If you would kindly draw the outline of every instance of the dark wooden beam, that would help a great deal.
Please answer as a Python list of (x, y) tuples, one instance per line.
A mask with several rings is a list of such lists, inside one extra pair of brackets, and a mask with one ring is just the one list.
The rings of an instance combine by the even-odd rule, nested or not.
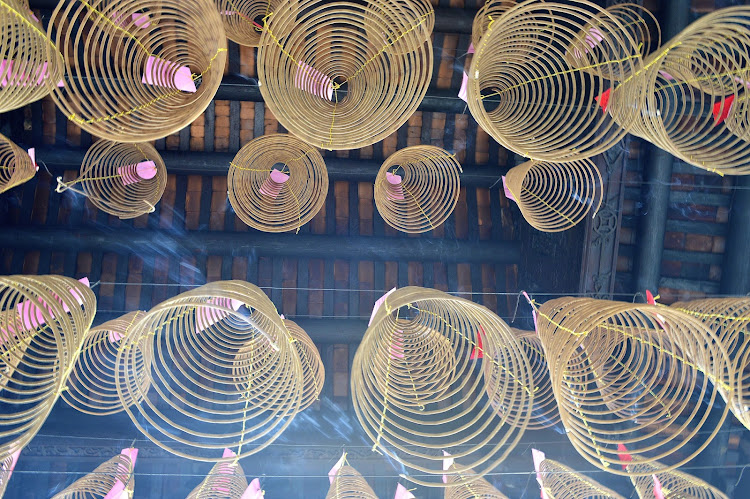
[(750, 292), (750, 177), (743, 176), (735, 178), (735, 192), (731, 207), (730, 226), (727, 237), (726, 248), (722, 269), (722, 277), (720, 289), (722, 294), (743, 295)]

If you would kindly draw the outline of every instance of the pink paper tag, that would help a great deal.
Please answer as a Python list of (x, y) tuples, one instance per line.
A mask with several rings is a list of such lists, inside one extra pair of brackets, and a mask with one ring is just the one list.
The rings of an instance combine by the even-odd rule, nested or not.
[(269, 174), (269, 175), (264, 181), (259, 190), (262, 195), (270, 196), (274, 199), (276, 199), (280, 193), (284, 183), (289, 179), (289, 175), (281, 172), (274, 168)]
[(665, 499), (665, 496), (663, 491), (662, 486), (656, 474), (652, 475), (654, 484), (654, 495), (655, 499)]
[[(117, 480), (113, 486), (103, 499), (128, 499), (129, 496), (127, 491), (125, 491), (125, 483), (119, 480)], [(122, 449), (121, 454), (130, 458), (131, 464), (131, 469), (121, 470), (123, 474), (130, 474), (132, 467), (134, 467), (137, 458), (138, 450), (137, 448)], [(118, 465), (119, 467), (123, 465)]]
[(468, 54), (474, 54), (475, 52), (475, 48), (473, 44), (473, 42), (471, 42), (468, 49)]
[(4, 464), (0, 466), (1, 470), (9, 472), (7, 474), (6, 480), (2, 480), (0, 477), (0, 485), (6, 484), (10, 479), (18, 459), (20, 455), (21, 449), (17, 449), (12, 455), (11, 462), (6, 469)]
[(190, 69), (185, 66), (181, 66), (173, 62), (155, 57), (156, 56), (149, 56), (146, 63), (146, 67), (142, 79), (142, 83), (177, 89), (186, 92), (193, 93), (197, 91)]
[(517, 202), (517, 201), (508, 187), (506, 181), (506, 177), (502, 175), (501, 179), (502, 178), (503, 187), (506, 198), (512, 201)]
[(368, 327), (371, 325), (375, 315), (380, 307), (381, 307), (389, 295), (397, 289), (395, 287), (389, 291), (376, 301), (373, 308), (370, 319), (368, 323)]
[(467, 95), (468, 77), (467, 73), (464, 71), (463, 73), (461, 86), (458, 95), (459, 98), (465, 102), (467, 102)]
[[(589, 53), (589, 49), (592, 49), (598, 45), (602, 41), (604, 37), (600, 30), (596, 28), (591, 28), (588, 33), (585, 37), (584, 40), (587, 47), (584, 47), (584, 54)], [(580, 58), (582, 55), (579, 49), (575, 47), (574, 54), (576, 58)]]
[(128, 17), (132, 20), (136, 27), (142, 29), (147, 29), (150, 25), (150, 19), (148, 14), (135, 12), (129, 16), (121, 14), (117, 11), (112, 11), (111, 16), (116, 24), (120, 27), (126, 27), (129, 22)]
[(399, 483), (397, 486), (397, 489), (395, 494), (394, 499), (415, 499), (415, 496), (407, 489), (403, 485)]
[(545, 454), (537, 449), (532, 449), (532, 457), (536, 474), (536, 478), (541, 490), (541, 495), (540, 493), (542, 499), (548, 499), (543, 483), (543, 480), (541, 471), (541, 464), (545, 459)]
[(259, 479), (255, 477), (251, 482), (246, 489), (240, 499), (263, 499), (264, 495), (260, 485)]
[(36, 15), (34, 13), (31, 9), (28, 9), (28, 12), (31, 18), (36, 22), (40, 22)]
[(316, 96), (332, 101), (333, 99), (333, 80), (323, 73), (300, 61), (295, 76), (295, 86), (300, 89)]
[(483, 328), (480, 323), (479, 328), (477, 335), (477, 346), (473, 347), (470, 355), (470, 359), (479, 359), (483, 358), (484, 354), (482, 336), (486, 334)]
[(35, 169), (38, 173), (39, 167), (36, 162), (35, 155), (35, 148), (31, 148), (27, 150), (27, 152), (31, 159), (32, 163), (35, 167)]
[[(208, 306), (197, 307), (196, 314), (196, 333), (200, 333), (204, 331), (209, 327), (230, 315), (230, 313), (223, 310), (218, 310)], [(226, 308), (230, 308), (236, 312), (243, 304), (240, 300), (221, 298), (210, 298), (208, 303), (217, 305)]]
[(156, 175), (157, 171), (156, 164), (152, 161), (145, 161), (135, 164), (118, 167), (118, 173), (123, 184), (125, 185), (129, 185), (140, 182), (142, 180), (152, 179)]
[(346, 455), (345, 451), (339, 460), (331, 469), (328, 473), (329, 481), (331, 484), (334, 482), (336, 475), (341, 467), (343, 466), (345, 461)]
[[(443, 462), (443, 471), (445, 471), (449, 470), (452, 465), (453, 467), (454, 461), (454, 460), (448, 452), (444, 451), (443, 452), (444, 457)], [(446, 474), (443, 474), (442, 477), (443, 483), (448, 483), (448, 478)]]
[(392, 200), (402, 200), (404, 199), (402, 183), (402, 176), (394, 174), (390, 172), (386, 172), (386, 179), (388, 183), (387, 187), (386, 192), (387, 197)]
[(401, 334), (396, 334), (391, 345), (390, 350), (391, 358), (398, 358), (403, 359), (404, 357), (403, 348), (404, 344), (403, 334), (403, 330), (396, 330), (396, 332)]

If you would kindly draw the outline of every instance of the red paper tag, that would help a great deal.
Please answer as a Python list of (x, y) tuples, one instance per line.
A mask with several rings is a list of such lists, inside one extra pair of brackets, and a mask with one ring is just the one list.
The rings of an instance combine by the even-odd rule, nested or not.
[[(626, 462), (632, 462), (632, 457), (627, 451), (627, 449), (622, 443), (618, 444), (618, 456), (621, 461)], [(627, 469), (627, 465), (622, 465), (622, 467), (625, 471)]]
[(712, 113), (715, 121), (715, 125), (719, 125), (727, 118), (730, 111), (735, 97), (734, 95), (730, 95), (730, 96), (714, 104)]
[(609, 89), (604, 92), (595, 98), (597, 102), (602, 108), (604, 112), (606, 112), (610, 95), (611, 89)]
[(479, 330), (477, 334), (477, 346), (472, 348), (472, 353), (471, 351), (470, 359), (483, 358), (483, 351), (482, 334), (485, 333), (481, 325), (479, 325)]

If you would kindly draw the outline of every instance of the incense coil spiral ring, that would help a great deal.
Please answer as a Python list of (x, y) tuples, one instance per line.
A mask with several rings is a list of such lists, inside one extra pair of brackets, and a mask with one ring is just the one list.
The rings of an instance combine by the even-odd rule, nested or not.
[[(230, 165), (228, 176), (228, 192), (230, 202), (237, 216), (246, 224), (258, 230), (269, 232), (282, 232), (297, 230), (312, 219), (324, 204), (329, 186), (328, 175), (324, 160), (320, 152), (292, 135), (284, 134), (263, 135), (249, 142), (239, 151)], [(282, 182), (276, 182), (271, 173), (275, 169), (288, 178)]]
[[(635, 43), (620, 22), (598, 6), (582, 0), (573, 5), (542, 2), (525, 2), (509, 9), (490, 25), (476, 48), (468, 78), (468, 105), (472, 115), (484, 130), (506, 148), (531, 159), (557, 162), (588, 158), (607, 150), (622, 139), (635, 118), (635, 110), (616, 119), (600, 110), (595, 98), (616, 84), (616, 80), (598, 67), (587, 68), (572, 67), (565, 56), (567, 47), (576, 41), (576, 36), (594, 16), (606, 17), (612, 20), (602, 32), (601, 49), (604, 53), (617, 53), (623, 47), (633, 47)], [(633, 73), (641, 67), (640, 54), (635, 54), (619, 63), (622, 73)]]
[(625, 499), (622, 495), (602, 485), (583, 474), (576, 472), (572, 469), (554, 460), (544, 459), (539, 466), (543, 489), (549, 497), (556, 499), (578, 499), (582, 498), (593, 499)]
[(472, 43), (475, 48), (479, 46), (481, 38), (486, 31), (490, 22), (496, 20), (500, 17), (509, 9), (517, 5), (514, 0), (489, 0), (484, 3), (475, 16), (472, 25)]
[(318, 399), (323, 387), (325, 376), (325, 368), (321, 358), (318, 349), (306, 332), (299, 325), (293, 321), (285, 318), (283, 322), (293, 340), (293, 344), (300, 359), (303, 375), (303, 386), (304, 384), (302, 399), (300, 403), (300, 412), (313, 404)]
[(351, 466), (345, 465), (339, 468), (329, 489), (325, 499), (379, 499), (362, 475)]
[[(277, 11), (282, 8), (290, 8), (294, 12), (298, 12), (300, 7), (300, 0), (214, 0), (222, 20), (227, 38), (243, 46), (258, 47), (261, 41), (262, 26), (264, 17)], [(283, 36), (286, 34), (280, 31), (279, 36)]]
[(0, 440), (0, 456), (5, 457), (22, 448), (35, 436), (66, 386), (68, 374), (73, 367), (88, 329), (96, 312), (96, 299), (93, 292), (84, 284), (71, 278), (54, 275), (40, 276), (0, 276), (0, 387), (3, 391), (4, 408), (0, 428), (3, 434)]
[[(59, 178), (57, 192), (63, 192), (77, 184), (81, 184), (82, 192), (98, 209), (122, 219), (129, 219), (154, 211), (154, 207), (160, 200), (167, 185), (167, 172), (163, 159), (150, 143), (118, 143), (105, 140), (99, 140), (86, 152), (78, 178), (68, 183), (63, 183)], [(143, 166), (146, 173), (139, 174)], [(148, 175), (151, 178), (141, 178)]]
[[(13, 470), (12, 469), (17, 459), (14, 452), (11, 452), (3, 457), (2, 461), (0, 463), (0, 497), (3, 497), (7, 488)], [(18, 452), (20, 453), (20, 449)]]
[(186, 499), (230, 499), (241, 498), (248, 487), (248, 483), (244, 471), (239, 462), (219, 462), (213, 466), (211, 470), (204, 480), (194, 489), (189, 493)]
[[(289, 132), (313, 146), (331, 150), (360, 148), (376, 143), (397, 130), (416, 110), (427, 90), (432, 73), (432, 46), (429, 38), (418, 35), (420, 27), (431, 18), (423, 16), (415, 23), (412, 13), (384, 0), (370, 0), (366, 5), (344, 2), (323, 3), (317, 2), (298, 16), (291, 8), (282, 8), (273, 14), (264, 26), (257, 62), (261, 94), (272, 113)], [(402, 33), (401, 37), (382, 44), (368, 42), (367, 30), (383, 33)], [(289, 33), (282, 38), (276, 33)]]
[(3, 0), (0, 4), (0, 25), (3, 35), (0, 45), (0, 82), (0, 113), (4, 113), (24, 106), (40, 99), (49, 93), (49, 89), (45, 82), (49, 81), (51, 85), (57, 85), (63, 75), (59, 68), (61, 55), (46, 34), (40, 22), (34, 18), (28, 7), (28, 3), (21, 0)]
[[(468, 482), (464, 481), (461, 473), (451, 473), (455, 466), (451, 466), (445, 473), (447, 480), (447, 487), (445, 488), (444, 499), (473, 499), (477, 498), (488, 499), (509, 499), (503, 494), (483, 478)], [(463, 475), (472, 475), (476, 473), (472, 470), (466, 470)]]
[(4, 192), (31, 179), (36, 173), (36, 167), (29, 154), (6, 137), (0, 134), (0, 193)]
[(692, 475), (676, 470), (666, 471), (661, 463), (656, 462), (650, 463), (642, 463), (637, 461), (628, 465), (628, 469), (632, 469), (636, 473), (630, 478), (640, 499), (649, 499), (656, 497), (654, 493), (655, 483), (653, 478), (655, 474), (661, 485), (665, 497), (683, 497), (693, 499), (730, 499), (724, 493), (702, 480)]
[[(694, 318), (670, 308), (590, 299), (561, 298), (547, 302), (538, 309), (538, 331), (548, 362), (552, 387), (568, 437), (578, 452), (592, 464), (611, 473), (627, 475), (633, 472), (618, 469), (628, 463), (619, 457), (617, 445), (622, 443), (635, 458), (644, 462), (660, 460), (679, 451), (669, 469), (676, 468), (696, 456), (717, 433), (728, 411), (726, 405), (718, 421), (707, 424), (705, 416), (719, 395), (720, 386), (726, 384), (722, 376), (729, 361), (726, 349), (712, 341), (712, 333)], [(696, 448), (687, 445), (700, 430), (702, 437)], [(707, 359), (717, 359), (713, 366)]]
[[(376, 311), (354, 358), (351, 377), (351, 395), (355, 412), (364, 430), (379, 451), (430, 478), (442, 476), (442, 451), (446, 450), (468, 462), (465, 466), (456, 466), (459, 474), (475, 468), (477, 473), (459, 482), (468, 482), (478, 479), (505, 458), (519, 440), (529, 419), (534, 389), (528, 360), (509, 328), (501, 319), (484, 307), (439, 291), (416, 287), (407, 287), (389, 293)], [(434, 344), (445, 341), (451, 348), (454, 358), (418, 356), (425, 351), (424, 343)], [(484, 396), (486, 392), (490, 399), (508, 400), (511, 410), (500, 415)], [(407, 479), (421, 485), (446, 487), (442, 481), (427, 481), (407, 474)], [(503, 366), (502, 374), (489, 379), (489, 371), (494, 363)], [(471, 357), (478, 352), (484, 352), (481, 370), (475, 371), (476, 360)], [(451, 434), (446, 434), (439, 428), (451, 420)]]
[(381, 42), (389, 52), (400, 55), (405, 55), (422, 47), (425, 42), (430, 43), (435, 19), (434, 10), (429, 0), (398, 0), (387, 2), (368, 0), (368, 6), (378, 13), (372, 21), (366, 16), (365, 25), (368, 38), (374, 43)]
[(733, 414), (745, 427), (750, 429), (750, 370), (750, 298), (743, 297), (739, 298), (704, 299), (685, 302), (675, 302), (671, 307), (699, 320), (715, 334), (714, 339), (722, 344), (729, 354), (731, 361), (724, 376), (726, 381), (732, 387), (731, 394), (725, 390), (721, 392)]
[(566, 162), (528, 161), (509, 170), (504, 179), (504, 185), (516, 202), (524, 218), (532, 227), (545, 232), (557, 232), (566, 230), (583, 221), (591, 209), (598, 211), (602, 201), (602, 181), (600, 172), (590, 158)]
[[(212, 100), (221, 82), (227, 55), (226, 40), (221, 19), (213, 0), (193, 0), (186, 2), (175, 0), (63, 0), (58, 3), (49, 20), (48, 35), (62, 52), (62, 59), (50, 59), (51, 72), (66, 74), (65, 87), (59, 88), (48, 80), (47, 85), (55, 102), (68, 119), (88, 132), (102, 138), (126, 143), (151, 141), (179, 131), (200, 116)], [(146, 15), (146, 22), (132, 18), (136, 14)]]
[(67, 384), (68, 388), (61, 396), (67, 404), (83, 413), (102, 416), (122, 412), (123, 406), (135, 403), (126, 392), (121, 400), (117, 391), (115, 376), (140, 376), (131, 382), (142, 386), (138, 393), (148, 393), (148, 379), (144, 374), (144, 366), (145, 360), (138, 344), (131, 346), (137, 350), (135, 356), (136, 369), (131, 373), (115, 371), (118, 349), (125, 343), (122, 339), (129, 334), (135, 323), (146, 313), (142, 311), (134, 311), (90, 329), (86, 335), (75, 369), (71, 373)]
[(135, 485), (134, 470), (134, 464), (129, 457), (123, 454), (119, 454), (98, 466), (93, 472), (79, 479), (59, 493), (54, 495), (52, 499), (80, 499), (98, 497), (104, 497), (114, 488), (118, 481), (125, 485), (126, 497), (132, 497)]
[(637, 77), (629, 79), (613, 91), (607, 112), (620, 121), (627, 121), (633, 110), (637, 110), (637, 119), (631, 127), (633, 133), (651, 142), (658, 147), (699, 168), (723, 174), (743, 175), (750, 174), (750, 145), (747, 125), (750, 111), (746, 101), (750, 83), (750, 75), (747, 69), (750, 64), (750, 6), (724, 8), (700, 18), (646, 59), (642, 70)]
[[(132, 381), (141, 377), (139, 372), (127, 378), (117, 377), (117, 392), (122, 399), (129, 397), (135, 403), (124, 407), (136, 427), (158, 446), (176, 455), (199, 461), (217, 462), (216, 450), (236, 447), (238, 459), (258, 452), (272, 443), (288, 426), (298, 412), (303, 390), (301, 365), (290, 337), (272, 303), (262, 291), (254, 285), (240, 281), (217, 281), (181, 294), (158, 305), (145, 314), (125, 339), (125, 347), (118, 351), (116, 370), (136, 371), (138, 363), (137, 349), (126, 346), (137, 343), (143, 353), (145, 376), (149, 379), (148, 390)], [(254, 355), (262, 356), (263, 362), (255, 364), (256, 370), (250, 371)], [(242, 349), (249, 353), (248, 357), (237, 356)], [(205, 423), (210, 423), (207, 433)]]
[[(459, 172), (462, 172), (461, 165), (452, 154), (439, 147), (420, 145), (405, 148), (391, 155), (382, 165), (375, 180), (374, 197), (378, 211), (386, 223), (401, 231), (409, 233), (420, 233), (432, 230), (441, 225), (452, 213), (457, 203), (460, 192), (460, 183)], [(398, 176), (398, 184), (392, 181)]]

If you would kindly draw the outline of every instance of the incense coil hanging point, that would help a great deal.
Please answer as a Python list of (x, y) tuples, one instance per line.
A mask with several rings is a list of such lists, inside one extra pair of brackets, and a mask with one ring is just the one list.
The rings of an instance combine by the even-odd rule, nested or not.
[(482, 36), (485, 33), (490, 22), (496, 20), (506, 12), (510, 8), (514, 7), (517, 3), (513, 0), (487, 0), (477, 12), (472, 23), (472, 43), (475, 49), (479, 46)]
[[(509, 9), (488, 27), (475, 51), (468, 77), (468, 105), (472, 115), (483, 129), (503, 146), (519, 154), (536, 160), (567, 161), (588, 158), (607, 150), (622, 139), (635, 118), (635, 110), (617, 120), (600, 109), (595, 98), (616, 84), (618, 80), (597, 66), (585, 71), (579, 66), (573, 67), (565, 55), (565, 49), (577, 40), (576, 33), (581, 32), (595, 16), (606, 16), (604, 9), (585, 1), (579, 1), (574, 5), (550, 4), (543, 2), (525, 2)], [(619, 53), (623, 46), (635, 46), (625, 27), (613, 17), (601, 31), (600, 50), (604, 53)], [(640, 54), (633, 54), (631, 58), (618, 62), (622, 74), (632, 74), (642, 66)]]
[(391, 155), (382, 165), (375, 180), (374, 197), (377, 209), (382, 217), (390, 226), (407, 233), (420, 233), (435, 229), (447, 219), (455, 208), (460, 192), (460, 182), (459, 173), (463, 170), (454, 155), (439, 147), (420, 145), (405, 148)]
[[(427, 28), (433, 16), (432, 12), (414, 17), (427, 2), (406, 9), (407, 3), (382, 0), (370, 0), (363, 5), (347, 2), (330, 3), (316, 2), (298, 16), (294, 8), (282, 7), (265, 20), (258, 54), (257, 65), (261, 93), (271, 112), (289, 132), (313, 146), (329, 150), (356, 149), (376, 143), (396, 131), (415, 111), (426, 93), (432, 73), (432, 46)], [(382, 36), (369, 36), (370, 33), (382, 33)]]
[(292, 135), (284, 134), (263, 135), (245, 144), (230, 164), (228, 179), (229, 200), (237, 216), (246, 224), (256, 229), (267, 232), (284, 232), (299, 229), (316, 215), (323, 205), (329, 188), (329, 181), (324, 159), (318, 150)]
[(123, 219), (135, 218), (143, 214), (153, 212), (167, 185), (167, 173), (165, 164), (156, 149), (150, 143), (119, 143), (106, 140), (99, 140), (93, 144), (84, 157), (78, 178), (65, 184), (58, 177), (57, 193), (70, 189), (85, 195), (95, 206), (105, 212)]
[(648, 499), (659, 496), (655, 494), (655, 487), (661, 488), (662, 497), (678, 497), (705, 499), (728, 499), (727, 495), (704, 481), (694, 476), (678, 470), (666, 471), (660, 462), (644, 463), (635, 461), (628, 465), (628, 469), (632, 469), (635, 474), (630, 478), (640, 499)]
[(622, 495), (602, 485), (596, 481), (581, 473), (576, 472), (572, 469), (556, 461), (548, 459), (544, 459), (539, 463), (538, 478), (541, 477), (541, 486), (544, 491), (542, 497), (548, 497), (556, 499), (578, 499), (582, 498), (593, 499), (625, 499)]
[(3, 0), (0, 10), (0, 25), (3, 33), (0, 48), (0, 113), (4, 113), (24, 106), (42, 98), (50, 92), (49, 87), (61, 84), (63, 75), (60, 65), (61, 55), (47, 35), (39, 21), (29, 8), (28, 3), (22, 0)]
[[(534, 390), (530, 367), (522, 347), (504, 322), (483, 306), (434, 290), (416, 287), (406, 287), (391, 292), (379, 301), (368, 328), (354, 358), (351, 377), (352, 401), (358, 420), (377, 450), (401, 463), (408, 469), (416, 469), (423, 478), (406, 474), (406, 479), (425, 486), (447, 487), (441, 480), (443, 473), (443, 448), (467, 464), (456, 468), (457, 474), (476, 469), (476, 473), (458, 480), (462, 483), (473, 482), (492, 469), (505, 458), (519, 440), (529, 420)], [(488, 400), (502, 398), (508, 403), (507, 411), (501, 414)], [(451, 435), (442, 434), (438, 429), (450, 420)], [(489, 376), (494, 364), (503, 366), (499, 373)], [(481, 361), (481, 369), (474, 368)]]
[[(234, 450), (239, 459), (258, 452), (270, 445), (290, 424), (299, 410), (303, 392), (302, 368), (292, 340), (270, 299), (257, 286), (241, 281), (220, 281), (207, 284), (167, 300), (148, 311), (125, 339), (126, 345), (118, 351), (116, 371), (135, 372), (130, 379), (140, 379), (141, 374), (149, 379), (148, 392), (141, 385), (124, 382), (117, 376), (117, 391), (121, 398), (128, 396), (135, 402), (124, 408), (137, 428), (155, 444), (176, 455), (197, 461), (220, 462), (217, 451), (227, 448)], [(137, 349), (126, 347), (138, 343), (146, 360), (139, 369)], [(147, 428), (142, 422), (144, 417), (150, 422)]]
[(34, 158), (30, 155), (31, 151), (25, 151), (8, 138), (0, 134), (0, 193), (4, 192), (33, 178), (37, 171)]
[[(255, 47), (260, 46), (264, 18), (284, 8), (290, 9), (290, 16), (298, 12), (300, 8), (300, 0), (213, 0), (217, 7), (223, 23), (227, 38), (240, 45)], [(274, 30), (274, 34), (283, 38), (287, 33)]]
[(138, 396), (148, 392), (149, 379), (144, 375), (143, 365), (146, 361), (138, 343), (127, 345), (136, 349), (135, 370), (131, 372), (115, 371), (118, 350), (126, 344), (126, 338), (140, 318), (146, 314), (142, 311), (134, 311), (90, 329), (86, 335), (75, 369), (71, 372), (66, 389), (61, 395), (68, 405), (83, 413), (102, 416), (121, 412), (125, 407), (134, 404), (130, 393), (123, 393), (124, 399), (118, 395), (115, 376), (128, 378), (123, 382), (138, 385), (139, 389), (132, 392)]
[[(673, 469), (692, 459), (716, 435), (728, 412), (726, 405), (715, 421), (708, 422), (704, 417), (719, 397), (729, 359), (725, 348), (713, 341), (711, 332), (697, 320), (681, 312), (667, 307), (581, 298), (561, 298), (546, 302), (538, 310), (538, 331), (548, 362), (552, 387), (566, 434), (581, 455), (592, 464), (611, 473), (628, 475), (634, 472), (620, 469), (624, 462), (617, 448), (616, 443), (624, 444), (635, 460), (650, 462), (669, 458), (669, 469)], [(702, 436), (699, 444), (693, 445), (690, 440), (700, 432)]]
[(62, 491), (54, 495), (52, 499), (74, 499), (96, 497), (132, 497), (135, 488), (134, 467), (138, 449), (123, 449), (122, 453), (101, 464), (92, 472), (77, 480)]
[(378, 497), (362, 475), (358, 471), (352, 467), (347, 465), (342, 465), (337, 471), (326, 495), (324, 499), (378, 499)]
[(583, 221), (591, 209), (595, 212), (599, 209), (602, 199), (602, 181), (600, 172), (594, 163), (589, 159), (564, 162), (529, 161), (510, 169), (503, 179), (503, 183), (507, 197), (516, 202), (524, 218), (532, 227), (545, 232), (557, 232), (566, 230)]
[[(221, 82), (227, 57), (226, 39), (221, 19), (213, 0), (192, 0), (186, 3), (175, 0), (121, 0), (88, 2), (83, 0), (61, 0), (52, 14), (48, 26), (48, 36), (62, 53), (62, 58), (50, 60), (50, 72), (65, 72), (66, 78), (64, 88), (47, 81), (53, 100), (68, 119), (91, 134), (105, 139), (129, 143), (155, 140), (179, 131), (196, 119), (211, 102)], [(80, 37), (81, 44), (73, 43)]]

